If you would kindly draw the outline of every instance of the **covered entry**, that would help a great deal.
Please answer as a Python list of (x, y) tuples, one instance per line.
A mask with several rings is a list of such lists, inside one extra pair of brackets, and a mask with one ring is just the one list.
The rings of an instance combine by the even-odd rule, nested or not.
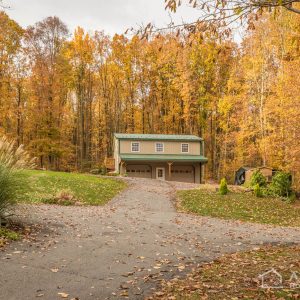
[(207, 159), (200, 155), (179, 155), (137, 154), (120, 154), (120, 173), (125, 174), (130, 177), (148, 178), (191, 183), (199, 183), (203, 182), (204, 165), (207, 161)]

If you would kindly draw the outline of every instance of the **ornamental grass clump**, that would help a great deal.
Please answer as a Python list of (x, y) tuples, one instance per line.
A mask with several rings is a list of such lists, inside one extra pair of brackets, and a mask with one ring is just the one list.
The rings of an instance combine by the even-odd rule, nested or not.
[(34, 162), (35, 160), (31, 158), (29, 154), (24, 150), (23, 146), (17, 147), (14, 141), (10, 140), (5, 137), (0, 137), (0, 227), (1, 225), (1, 218), (5, 217), (9, 212), (11, 208), (16, 202), (16, 195), (17, 187), (23, 183), (20, 178), (17, 179), (16, 173), (21, 170), (27, 168), (33, 168), (35, 164)]
[(0, 137), (0, 164), (5, 166), (6, 167), (11, 170), (15, 170), (28, 169), (34, 168), (35, 164), (35, 159), (30, 157), (29, 153), (28, 152), (24, 150), (24, 146), (22, 144), (18, 147), (16, 147), (16, 143), (12, 140), (7, 139), (9, 138), (4, 137)]

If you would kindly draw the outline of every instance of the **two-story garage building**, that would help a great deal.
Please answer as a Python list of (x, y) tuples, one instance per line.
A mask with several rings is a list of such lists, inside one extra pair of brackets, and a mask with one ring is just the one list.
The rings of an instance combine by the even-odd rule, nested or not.
[(204, 176), (204, 166), (207, 162), (207, 158), (204, 157), (204, 142), (202, 138), (192, 135), (172, 135), (150, 134), (122, 134), (116, 133), (114, 136), (114, 151), (115, 171), (122, 175), (126, 174), (130, 177), (139, 177), (173, 181), (177, 181), (195, 183), (202, 183)]

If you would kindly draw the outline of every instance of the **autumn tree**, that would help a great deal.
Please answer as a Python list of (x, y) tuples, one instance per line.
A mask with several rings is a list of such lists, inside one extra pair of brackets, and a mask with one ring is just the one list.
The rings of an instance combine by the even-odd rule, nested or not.
[(75, 117), (74, 122), (73, 143), (75, 147), (76, 155), (76, 167), (81, 170), (91, 167), (91, 156), (92, 134), (93, 118), (94, 120), (93, 111), (93, 106), (95, 94), (95, 62), (94, 53), (95, 43), (91, 36), (79, 27), (75, 30), (74, 37), (68, 46), (67, 56), (72, 67), (72, 85), (74, 93), (73, 96), (74, 107), (73, 108)]
[(179, 0), (165, 0), (166, 8), (173, 12), (177, 11), (178, 7), (184, 3), (188, 4), (194, 8), (199, 10), (199, 19), (192, 23), (178, 25), (190, 30), (194, 30), (199, 22), (213, 23), (218, 27), (222, 27), (230, 25), (238, 20), (242, 22), (245, 20), (249, 23), (252, 28), (253, 24), (253, 21), (258, 19), (265, 12), (269, 12), (273, 11), (278, 12), (281, 8), (296, 14), (300, 14), (299, 1), (285, 0), (212, 0), (189, 0), (185, 1)]
[(41, 167), (48, 167), (54, 169), (60, 169), (60, 159), (65, 151), (69, 152), (69, 144), (63, 131), (64, 125), (64, 111), (67, 98), (69, 75), (68, 63), (63, 55), (63, 51), (68, 34), (68, 30), (65, 24), (60, 21), (57, 17), (50, 17), (28, 28), (25, 35), (25, 50), (30, 62), (31, 73), (29, 78), (30, 82), (29, 92), (30, 94), (29, 113), (30, 121), (28, 130), (30, 133), (30, 141), (29, 146), (32, 150), (35, 156), (39, 157), (39, 162)]
[(0, 133), (4, 133), (10, 136), (14, 136), (17, 134), (16, 129), (16, 125), (14, 115), (16, 112), (16, 101), (18, 101), (18, 89), (16, 85), (15, 75), (17, 72), (15, 62), (21, 51), (21, 43), (23, 32), (22, 28), (14, 21), (9, 18), (5, 13), (0, 11), (0, 29), (1, 27), (0, 36), (0, 109)]
[[(240, 44), (234, 43), (232, 34), (222, 35), (216, 26), (203, 25), (205, 30), (179, 34), (170, 32), (143, 39), (121, 35), (110, 37), (100, 31), (87, 33), (79, 26), (71, 37), (65, 25), (57, 17), (50, 17), (24, 30), (2, 12), (0, 16), (1, 27), (0, 38), (0, 132), (16, 138), (19, 144), (24, 143), (31, 154), (38, 157), (40, 167), (58, 170), (68, 170), (87, 171), (101, 166), (106, 158), (113, 155), (113, 136), (114, 132), (135, 133), (193, 134), (204, 137), (208, 161), (206, 177), (217, 181), (225, 177), (229, 182), (233, 181), (235, 171), (242, 165), (255, 166), (265, 165), (291, 172), (294, 179), (294, 186), (300, 188), (299, 101), (298, 93), (300, 23), (298, 15), (278, 6), (275, 19), (273, 13), (264, 12), (256, 19), (252, 19), (253, 27), (247, 29)], [(231, 2), (223, 1), (224, 10)], [(297, 8), (296, 2), (291, 8)]]

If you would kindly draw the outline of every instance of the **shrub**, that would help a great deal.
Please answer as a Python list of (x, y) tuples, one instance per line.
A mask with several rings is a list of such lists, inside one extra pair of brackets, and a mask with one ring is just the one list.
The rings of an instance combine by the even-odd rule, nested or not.
[(274, 195), (282, 197), (289, 197), (292, 193), (291, 185), (290, 174), (288, 173), (283, 172), (279, 171), (273, 176), (272, 181), (269, 187), (270, 190)]
[(100, 167), (99, 172), (100, 170), (100, 175), (106, 175), (107, 173), (107, 168), (105, 166), (101, 166), (103, 167)]
[(225, 195), (229, 192), (226, 179), (224, 178), (223, 178), (220, 183), (219, 193), (222, 195)]
[(92, 169), (91, 171), (90, 169), (90, 174), (97, 175), (101, 174), (100, 173), (100, 169)]
[(261, 170), (256, 170), (252, 175), (250, 181), (250, 186), (254, 188), (257, 184), (261, 187), (265, 187), (267, 185), (267, 181), (265, 177), (260, 171)]
[(297, 198), (296, 194), (293, 190), (287, 199), (287, 202), (293, 204), (291, 203), (295, 203), (297, 199)]
[(106, 175), (107, 173), (107, 168), (104, 166), (99, 167), (101, 168), (95, 169), (90, 170), (90, 173), (94, 175)]
[(264, 196), (263, 191), (259, 184), (256, 184), (254, 187), (253, 192), (255, 196), (260, 198)]

